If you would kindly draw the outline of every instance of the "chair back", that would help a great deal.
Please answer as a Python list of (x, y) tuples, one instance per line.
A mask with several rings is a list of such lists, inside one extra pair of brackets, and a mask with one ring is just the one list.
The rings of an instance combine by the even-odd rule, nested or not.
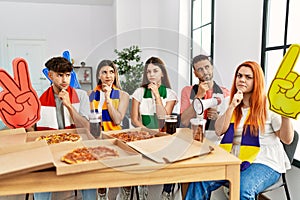
[(293, 140), (291, 144), (283, 144), (285, 151), (289, 159), (291, 164), (292, 164), (295, 152), (297, 147), (299, 136), (297, 132), (298, 131), (294, 131), (294, 136)]

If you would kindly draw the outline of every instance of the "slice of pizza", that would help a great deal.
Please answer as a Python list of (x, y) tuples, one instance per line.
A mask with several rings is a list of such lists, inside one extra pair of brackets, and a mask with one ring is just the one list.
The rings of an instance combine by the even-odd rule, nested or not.
[(55, 134), (46, 135), (42, 135), (36, 138), (36, 141), (45, 140), (46, 140), (48, 144), (55, 144), (63, 142), (77, 142), (82, 140), (81, 136), (79, 134), (75, 133), (53, 133)]
[(80, 163), (93, 161), (97, 160), (108, 159), (114, 157), (118, 157), (119, 155), (119, 153), (115, 150), (114, 149), (103, 146), (99, 146), (95, 147), (85, 147), (77, 148), (61, 157), (61, 161), (65, 162), (69, 164), (75, 164)]
[(149, 139), (155, 137), (154, 135), (146, 131), (128, 131), (124, 132), (109, 134), (113, 137), (121, 140), (125, 142), (130, 142), (140, 140)]

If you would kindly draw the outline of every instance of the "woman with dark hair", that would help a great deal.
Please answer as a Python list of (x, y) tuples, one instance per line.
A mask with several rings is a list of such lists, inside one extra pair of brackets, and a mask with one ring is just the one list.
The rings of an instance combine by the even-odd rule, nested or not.
[[(174, 107), (177, 102), (177, 97), (176, 93), (172, 90), (170, 84), (169, 79), (164, 62), (160, 59), (156, 57), (151, 57), (146, 61), (144, 69), (143, 78), (142, 82), (141, 87), (136, 89), (132, 96), (132, 100), (131, 119), (132, 124), (137, 127), (146, 127), (152, 129), (158, 129), (158, 122), (157, 115), (170, 115), (172, 112)], [(165, 184), (161, 197), (163, 200), (171, 199), (171, 194), (172, 188), (175, 184)], [(147, 200), (148, 190), (147, 186), (139, 186), (140, 199)]]
[[(267, 188), (277, 182), (281, 174), (291, 167), (289, 160), (284, 150), (282, 143), (289, 144), (292, 142), (294, 134), (292, 123), (290, 119), (279, 115), (273, 112), (268, 109), (267, 100), (264, 87), (265, 87), (264, 77), (262, 69), (256, 62), (250, 61), (246, 61), (238, 66), (236, 70), (230, 96), (230, 103), (224, 114), (218, 117), (215, 124), (215, 131), (219, 136), (224, 135), (220, 145), (227, 151), (242, 159), (240, 178), (240, 200), (254, 200), (259, 193)], [(207, 181), (190, 184), (187, 192), (186, 199), (202, 199), (206, 200), (210, 199), (211, 192), (223, 185), (229, 182), (222, 180), (220, 181)]]
[[(99, 64), (96, 71), (97, 81), (97, 85), (94, 89), (89, 96), (90, 104), (90, 108), (92, 113), (99, 113), (102, 117), (102, 121), (101, 123), (103, 132), (104, 131), (118, 130), (122, 129), (120, 125), (125, 115), (129, 102), (129, 95), (125, 91), (121, 90), (117, 68), (113, 62), (109, 60), (102, 60)], [(98, 191), (98, 200), (108, 200), (108, 191), (104, 188), (100, 188)], [(127, 190), (130, 192), (131, 187), (127, 188), (122, 188), (123, 190)], [(127, 199), (126, 197), (121, 199)]]
[(144, 69), (143, 78), (142, 82), (141, 87), (136, 89), (132, 96), (132, 100), (131, 119), (132, 124), (137, 127), (145, 127), (154, 129), (158, 128), (157, 115), (168, 115), (172, 113), (174, 107), (177, 102), (177, 95), (171, 88), (168, 75), (166, 69), (164, 62), (160, 59), (156, 57), (151, 57), (146, 61)]

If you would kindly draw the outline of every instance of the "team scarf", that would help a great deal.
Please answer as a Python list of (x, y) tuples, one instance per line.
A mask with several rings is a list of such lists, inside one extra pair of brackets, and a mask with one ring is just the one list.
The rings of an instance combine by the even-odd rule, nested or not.
[[(120, 130), (122, 129), (120, 125), (115, 124), (112, 120), (108, 111), (107, 104), (105, 100), (100, 111), (102, 110), (102, 130), (105, 131), (116, 130)], [(106, 98), (103, 96), (101, 97), (101, 92), (100, 94), (101, 89), (102, 89), (100, 85), (97, 85), (90, 95), (89, 98), (90, 103), (90, 107), (91, 113), (99, 113), (99, 105), (101, 98)], [(114, 84), (112, 87), (112, 90), (110, 94), (110, 99), (111, 97), (113, 107), (118, 110), (120, 98), (120, 89), (118, 89)]]
[[(238, 157), (238, 158), (242, 160), (241, 167), (241, 171), (242, 171), (248, 168), (255, 159), (260, 150), (259, 134), (256, 136), (251, 135), (250, 130), (250, 126), (246, 125), (243, 131), (240, 147), (240, 151)], [(233, 114), (230, 125), (228, 129), (225, 133), (220, 143), (220, 147), (221, 147), (227, 151), (230, 152), (232, 148), (233, 144), (234, 134), (234, 125), (235, 117)], [(249, 111), (247, 115), (248, 117), (249, 115)]]
[[(39, 131), (42, 130), (55, 130), (59, 129), (57, 120), (56, 109), (56, 105), (53, 87), (49, 87), (41, 96), (40, 98), (41, 106), (41, 118), (37, 123), (36, 129)], [(75, 89), (71, 87), (68, 87), (67, 90), (71, 103), (76, 110), (79, 111), (80, 103), (77, 93)], [(65, 129), (75, 128), (75, 125), (73, 120), (68, 110), (65, 107), (63, 115), (65, 123)]]
[[(205, 130), (208, 130), (209, 127), (214, 127), (215, 120), (208, 119), (207, 116), (207, 112), (209, 111), (205, 110), (203, 116), (204, 114), (204, 119), (206, 119)], [(212, 94), (223, 94), (223, 92), (219, 85), (214, 81), (213, 87), (213, 91)], [(193, 85), (193, 87), (191, 91), (190, 98), (192, 100), (194, 99), (196, 94), (197, 94), (199, 85), (197, 84), (195, 85)], [(209, 96), (205, 95), (205, 97), (203, 99), (211, 98), (213, 96)]]
[[(145, 88), (143, 96), (143, 100), (148, 101), (150, 102), (146, 104), (147, 108), (145, 108), (141, 109), (141, 113), (142, 121), (143, 125), (144, 125), (148, 128), (153, 129), (157, 129), (158, 127), (158, 120), (156, 115), (155, 106), (152, 101), (152, 94), (151, 89)], [(160, 86), (158, 89), (159, 93), (161, 98), (165, 99), (167, 96), (167, 90), (165, 86), (164, 85), (160, 85)]]

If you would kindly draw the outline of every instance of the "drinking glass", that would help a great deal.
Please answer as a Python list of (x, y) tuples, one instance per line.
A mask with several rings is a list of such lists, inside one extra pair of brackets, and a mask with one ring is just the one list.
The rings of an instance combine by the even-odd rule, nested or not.
[(166, 133), (171, 134), (172, 134), (176, 133), (177, 121), (177, 115), (166, 115), (165, 118), (165, 125)]

